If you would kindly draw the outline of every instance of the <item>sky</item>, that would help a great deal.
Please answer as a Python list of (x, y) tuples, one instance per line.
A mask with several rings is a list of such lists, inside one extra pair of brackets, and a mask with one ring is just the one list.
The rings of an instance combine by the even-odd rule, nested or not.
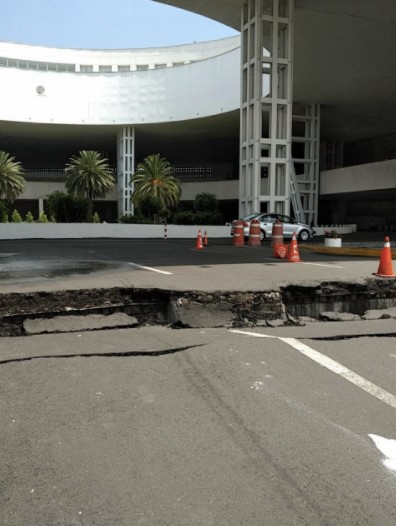
[(119, 49), (170, 46), (217, 39), (238, 34), (233, 29), (195, 14), (149, 0), (1, 0), (0, 33), (0, 40), (28, 44), (70, 48)]

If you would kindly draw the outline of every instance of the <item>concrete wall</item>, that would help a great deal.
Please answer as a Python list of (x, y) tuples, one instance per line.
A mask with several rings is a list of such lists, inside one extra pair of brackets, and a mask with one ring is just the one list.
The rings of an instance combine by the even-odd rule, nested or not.
[(343, 168), (321, 172), (320, 179), (320, 195), (339, 193), (345, 193), (392, 188), (396, 188), (396, 159), (385, 161)]
[[(165, 233), (165, 229), (164, 225), (145, 225), (123, 224), (86, 224), (82, 223), (72, 224), (56, 224), (50, 223), (46, 224), (26, 223), (0, 223), (0, 239), (4, 240), (19, 239), (64, 239), (72, 238), (76, 239), (83, 238), (164, 238)], [(167, 225), (167, 235), (168, 239), (177, 238), (187, 238), (196, 239), (198, 234), (198, 229), (201, 229), (202, 235), (207, 230), (208, 238), (226, 238), (230, 237), (230, 226), (210, 226), (200, 225), (194, 226), (172, 225)]]

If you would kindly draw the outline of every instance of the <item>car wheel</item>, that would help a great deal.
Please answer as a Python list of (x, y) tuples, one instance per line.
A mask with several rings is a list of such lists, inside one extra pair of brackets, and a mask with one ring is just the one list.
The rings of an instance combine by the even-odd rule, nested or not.
[(299, 238), (300, 241), (305, 242), (309, 240), (310, 236), (308, 230), (302, 230), (299, 234), (298, 238)]
[(260, 241), (263, 241), (266, 237), (265, 232), (262, 230), (260, 230)]

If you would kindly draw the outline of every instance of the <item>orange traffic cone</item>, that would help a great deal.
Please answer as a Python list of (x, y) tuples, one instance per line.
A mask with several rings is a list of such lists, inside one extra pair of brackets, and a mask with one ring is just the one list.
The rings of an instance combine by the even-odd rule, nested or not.
[(208, 245), (208, 241), (207, 232), (205, 229), (203, 240), (203, 245), (206, 246)]
[(204, 248), (202, 238), (201, 230), (198, 230), (198, 235), (195, 247), (196, 250), (203, 250)]
[(377, 273), (372, 273), (375, 275), (381, 277), (396, 278), (396, 273), (395, 275), (393, 271), (392, 260), (392, 255), (390, 245), (389, 236), (385, 236), (384, 245), (382, 251), (381, 251), (379, 267)]
[(287, 261), (290, 262), (300, 262), (299, 251), (297, 242), (296, 235), (297, 234), (293, 233), (291, 243), (288, 249), (287, 257)]

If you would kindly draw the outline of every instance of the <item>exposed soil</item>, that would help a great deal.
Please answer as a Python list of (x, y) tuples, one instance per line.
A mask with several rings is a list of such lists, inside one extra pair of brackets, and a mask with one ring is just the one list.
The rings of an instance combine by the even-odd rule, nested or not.
[[(176, 328), (191, 327), (233, 327), (281, 324), (300, 324), (300, 317), (320, 319), (322, 314), (330, 312), (341, 313), (349, 313), (359, 316), (372, 309), (387, 309), (396, 306), (396, 280), (367, 279), (358, 281), (313, 283), (305, 285), (289, 285), (277, 291), (216, 292), (188, 291), (184, 292), (154, 289), (119, 288), (76, 290), (53, 292), (13, 293), (0, 295), (0, 335), (24, 335), (24, 321), (32, 319), (47, 319), (59, 316), (85, 316), (95, 314), (108, 315), (120, 312), (136, 317), (138, 324), (168, 324)], [(333, 317), (322, 315), (323, 319), (331, 320)]]

